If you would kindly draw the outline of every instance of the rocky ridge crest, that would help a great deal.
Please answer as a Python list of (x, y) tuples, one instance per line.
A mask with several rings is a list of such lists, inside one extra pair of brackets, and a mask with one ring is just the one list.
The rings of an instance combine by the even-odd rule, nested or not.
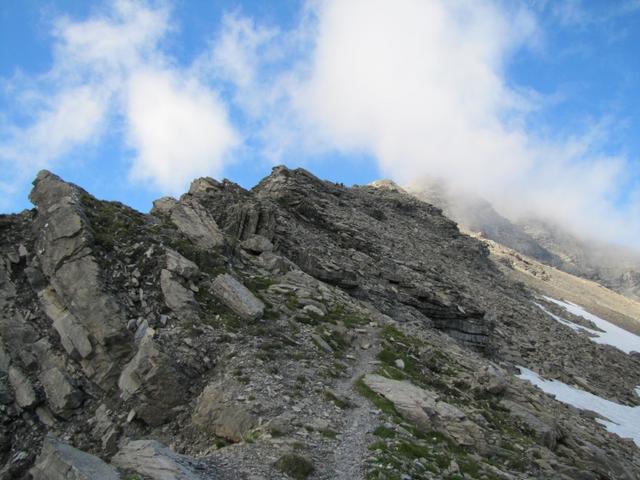
[(0, 478), (70, 479), (381, 478), (637, 478), (640, 466), (636, 445), (606, 432), (589, 414), (564, 406), (514, 376), (518, 364), (621, 403), (638, 404), (632, 390), (640, 383), (639, 357), (591, 342), (555, 322), (534, 305), (534, 295), (523, 286), (510, 282), (491, 261), (483, 244), (465, 235), (439, 209), (387, 185), (348, 188), (318, 179), (305, 170), (277, 167), (250, 192), (227, 180), (197, 179), (180, 199), (162, 198), (147, 215), (115, 202), (103, 202), (45, 170), (36, 177), (31, 197), (36, 209), (0, 218), (0, 465)]

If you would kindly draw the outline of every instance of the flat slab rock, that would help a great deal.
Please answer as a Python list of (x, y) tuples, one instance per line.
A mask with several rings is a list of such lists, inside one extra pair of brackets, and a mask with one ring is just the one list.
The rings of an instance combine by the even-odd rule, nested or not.
[(368, 374), (362, 379), (366, 386), (376, 393), (384, 397), (392, 403), (399, 414), (408, 421), (424, 432), (438, 431), (450, 437), (458, 444), (464, 446), (474, 446), (479, 449), (485, 444), (480, 428), (466, 417), (465, 413), (453, 405), (439, 400), (436, 394), (416, 386), (407, 381), (398, 381), (374, 374)]
[(222, 274), (215, 278), (212, 287), (212, 293), (239, 316), (246, 320), (250, 320), (260, 318), (264, 311), (265, 306), (255, 295), (240, 282), (232, 276), (228, 274)]
[(79, 450), (63, 442), (49, 433), (45, 439), (41, 453), (37, 459), (34, 467), (29, 471), (34, 480), (120, 480), (120, 476), (116, 468), (106, 463), (98, 457)]
[(127, 442), (112, 459), (112, 463), (122, 469), (132, 471), (142, 475), (152, 480), (205, 480), (205, 477), (195, 472), (193, 462), (190, 457), (179, 455), (155, 440), (136, 440)]

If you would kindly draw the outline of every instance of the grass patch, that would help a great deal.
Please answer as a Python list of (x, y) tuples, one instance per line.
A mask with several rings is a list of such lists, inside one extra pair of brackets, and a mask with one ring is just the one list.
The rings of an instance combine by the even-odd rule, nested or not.
[(101, 201), (84, 192), (80, 197), (80, 202), (84, 206), (84, 210), (93, 231), (95, 243), (107, 250), (112, 250), (117, 243), (135, 241), (136, 237), (141, 233), (145, 223), (144, 215), (118, 202)]
[(264, 290), (268, 289), (270, 286), (279, 283), (275, 279), (268, 277), (263, 277), (258, 276), (250, 278), (244, 280), (245, 286), (254, 293)]
[(299, 454), (290, 453), (282, 456), (275, 462), (274, 467), (288, 476), (296, 480), (303, 480), (309, 477), (315, 470), (315, 468), (309, 459)]
[(332, 391), (327, 389), (328, 390), (324, 390), (323, 397), (324, 395), (325, 400), (332, 402), (340, 409), (346, 409), (352, 407), (351, 403), (348, 399), (342, 398), (338, 396)]
[(336, 324), (341, 323), (346, 327), (350, 329), (367, 325), (370, 321), (369, 317), (358, 313), (347, 311), (344, 305), (339, 305), (328, 310), (326, 315), (322, 317), (325, 322)]
[(323, 436), (327, 438), (334, 439), (337, 437), (338, 433), (337, 431), (327, 428), (319, 430), (319, 433)]
[(355, 382), (356, 391), (372, 403), (380, 410), (384, 413), (389, 415), (399, 420), (401, 419), (392, 402), (379, 395), (369, 388), (364, 382), (362, 377)]
[(375, 429), (373, 433), (374, 435), (384, 439), (397, 437), (396, 436), (396, 432), (394, 429), (388, 428), (384, 426), (380, 426)]

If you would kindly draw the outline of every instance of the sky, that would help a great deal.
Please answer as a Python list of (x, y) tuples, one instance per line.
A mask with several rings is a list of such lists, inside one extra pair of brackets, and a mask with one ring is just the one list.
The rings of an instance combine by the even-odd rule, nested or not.
[(0, 213), (30, 208), (27, 196), (37, 171), (45, 167), (103, 199), (115, 199), (147, 212), (153, 200), (165, 195), (179, 196), (197, 176), (228, 178), (250, 189), (277, 164), (307, 168), (319, 177), (346, 184), (364, 184), (383, 177), (405, 184), (427, 177), (442, 179), (456, 189), (485, 197), (510, 219), (533, 215), (553, 220), (578, 234), (640, 248), (640, 0), (333, 0), (283, 1), (179, 0), (149, 1), (26, 0), (0, 3)]

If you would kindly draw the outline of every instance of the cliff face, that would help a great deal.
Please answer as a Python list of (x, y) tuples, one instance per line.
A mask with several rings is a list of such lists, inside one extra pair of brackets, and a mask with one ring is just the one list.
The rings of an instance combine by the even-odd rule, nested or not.
[(180, 199), (158, 199), (149, 215), (115, 202), (103, 202), (45, 170), (36, 177), (31, 197), (36, 209), (0, 218), (0, 465), (0, 478), (71, 479), (102, 478), (199, 479), (222, 478), (636, 478), (640, 471), (636, 446), (609, 433), (590, 416), (560, 404), (514, 376), (518, 364), (626, 405), (638, 402), (632, 391), (640, 382), (639, 359), (575, 333), (539, 310), (533, 293), (506, 278), (492, 262), (482, 243), (465, 235), (438, 209), (390, 185), (348, 188), (320, 180), (305, 171), (277, 167), (250, 192), (227, 180), (197, 179)]

